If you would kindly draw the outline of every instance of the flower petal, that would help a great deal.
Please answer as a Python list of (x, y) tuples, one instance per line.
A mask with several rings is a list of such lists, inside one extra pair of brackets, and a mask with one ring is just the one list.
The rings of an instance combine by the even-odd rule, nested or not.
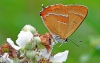
[(40, 51), (40, 55), (44, 56), (43, 57), (48, 59), (50, 56), (52, 49), (48, 54), (46, 47), (45, 49), (41, 49)]
[(16, 46), (12, 40), (10, 39), (12, 38), (7, 38), (7, 41), (14, 49), (19, 50), (21, 48), (17, 46)]
[(66, 51), (58, 53), (52, 57), (50, 59), (51, 62), (56, 62), (61, 63), (65, 62), (68, 56), (69, 51), (67, 49)]
[(19, 46), (22, 48), (24, 48), (27, 42), (31, 41), (32, 38), (33, 40), (33, 35), (30, 31), (24, 32), (26, 31), (20, 31), (20, 33), (18, 35), (18, 40), (17, 38), (16, 42), (18, 45)]

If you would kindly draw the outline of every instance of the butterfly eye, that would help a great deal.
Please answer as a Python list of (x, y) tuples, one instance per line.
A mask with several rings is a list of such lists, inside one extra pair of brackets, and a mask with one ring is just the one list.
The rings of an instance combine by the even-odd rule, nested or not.
[(65, 41), (66, 43), (68, 40), (68, 38), (66, 38)]

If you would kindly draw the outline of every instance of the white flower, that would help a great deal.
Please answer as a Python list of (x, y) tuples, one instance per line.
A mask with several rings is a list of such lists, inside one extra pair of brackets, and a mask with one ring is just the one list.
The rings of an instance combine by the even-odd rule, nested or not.
[[(20, 51), (21, 54), (19, 55), (22, 56), (25, 54), (26, 51), (26, 57), (31, 59), (36, 58), (35, 62), (36, 60), (37, 62), (42, 60), (41, 59), (47, 60), (48, 62), (48, 60), (53, 63), (62, 63), (66, 61), (68, 56), (69, 51), (67, 50), (63, 52), (57, 53), (56, 55), (52, 56), (51, 55), (53, 47), (55, 44), (55, 42), (53, 42), (53, 38), (50, 43), (49, 45), (47, 42), (44, 44), (45, 40), (42, 45), (41, 45), (42, 41), (42, 40), (39, 35), (35, 35), (36, 33), (36, 29), (30, 25), (25, 25), (18, 35), (18, 37), (16, 41), (16, 45), (17, 44), (16, 46), (13, 41), (12, 42), (11, 38), (7, 38), (7, 42), (15, 49)], [(5, 53), (4, 56), (1, 57), (2, 61), (9, 61), (6, 63), (13, 63), (13, 59), (12, 61), (9, 57), (8, 59), (7, 53)], [(42, 46), (37, 48), (36, 45), (39, 46), (40, 46)], [(45, 45), (46, 43), (46, 47)], [(12, 62), (9, 62), (10, 61)]]
[(14, 49), (19, 50), (20, 48), (24, 48), (27, 42), (29, 42), (33, 39), (33, 35), (30, 31), (24, 32), (26, 31), (20, 31), (19, 35), (18, 33), (18, 37), (16, 41), (16, 42), (18, 46), (16, 46), (12, 40), (10, 39), (12, 38), (7, 38), (7, 41)]
[(66, 51), (58, 53), (50, 58), (50, 61), (54, 63), (62, 63), (66, 61), (68, 56), (69, 51), (67, 49)]
[(30, 31), (24, 32), (26, 31), (20, 31), (20, 33), (18, 35), (18, 39), (16, 41), (17, 45), (22, 48), (24, 48), (27, 42), (29, 42), (33, 39), (33, 35)]
[(1, 62), (9, 63), (13, 63), (13, 59), (12, 61), (9, 57), (9, 54), (8, 53), (4, 53), (2, 57), (0, 59), (3, 61)]

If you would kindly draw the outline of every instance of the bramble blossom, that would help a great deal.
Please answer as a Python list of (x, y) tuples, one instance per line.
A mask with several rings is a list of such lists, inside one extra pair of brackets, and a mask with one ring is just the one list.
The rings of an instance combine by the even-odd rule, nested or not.
[[(10, 61), (10, 63), (12, 63), (16, 62), (17, 63), (26, 63), (24, 62), (33, 63), (62, 63), (66, 61), (68, 56), (69, 51), (67, 50), (63, 51), (65, 52), (60, 52), (54, 55), (51, 54), (53, 49), (53, 48), (56, 44), (54, 41), (53, 36), (52, 38), (52, 34), (48, 33), (47, 33), (40, 35), (33, 26), (29, 25), (25, 25), (22, 29), (18, 35), (18, 37), (15, 43), (17, 44), (15, 46), (14, 41), (11, 40), (11, 38), (7, 38), (8, 45), (6, 45), (10, 47), (11, 48), (7, 49), (8, 53), (3, 52), (3, 54), (2, 52), (3, 56), (1, 58), (1, 60), (7, 63), (9, 63), (9, 62), (6, 61)], [(6, 58), (5, 59), (4, 61), (2, 58)], [(12, 54), (12, 55), (10, 58), (10, 54)], [(3, 47), (0, 49), (4, 49)], [(11, 51), (13, 52), (8, 52)], [(7, 57), (4, 56), (6, 55)], [(12, 59), (15, 58), (17, 59)]]

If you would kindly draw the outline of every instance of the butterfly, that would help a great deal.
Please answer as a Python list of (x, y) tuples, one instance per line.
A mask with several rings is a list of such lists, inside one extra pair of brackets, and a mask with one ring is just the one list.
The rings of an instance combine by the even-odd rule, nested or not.
[(51, 33), (56, 41), (61, 42), (66, 42), (68, 37), (74, 32), (76, 31), (76, 30), (81, 24), (86, 17), (88, 12), (88, 11), (87, 7), (80, 5), (68, 5), (57, 4), (49, 6), (46, 7), (42, 6), (43, 8), (41, 12), (40, 10), (40, 15), (43, 20), (44, 23), (47, 28)]

